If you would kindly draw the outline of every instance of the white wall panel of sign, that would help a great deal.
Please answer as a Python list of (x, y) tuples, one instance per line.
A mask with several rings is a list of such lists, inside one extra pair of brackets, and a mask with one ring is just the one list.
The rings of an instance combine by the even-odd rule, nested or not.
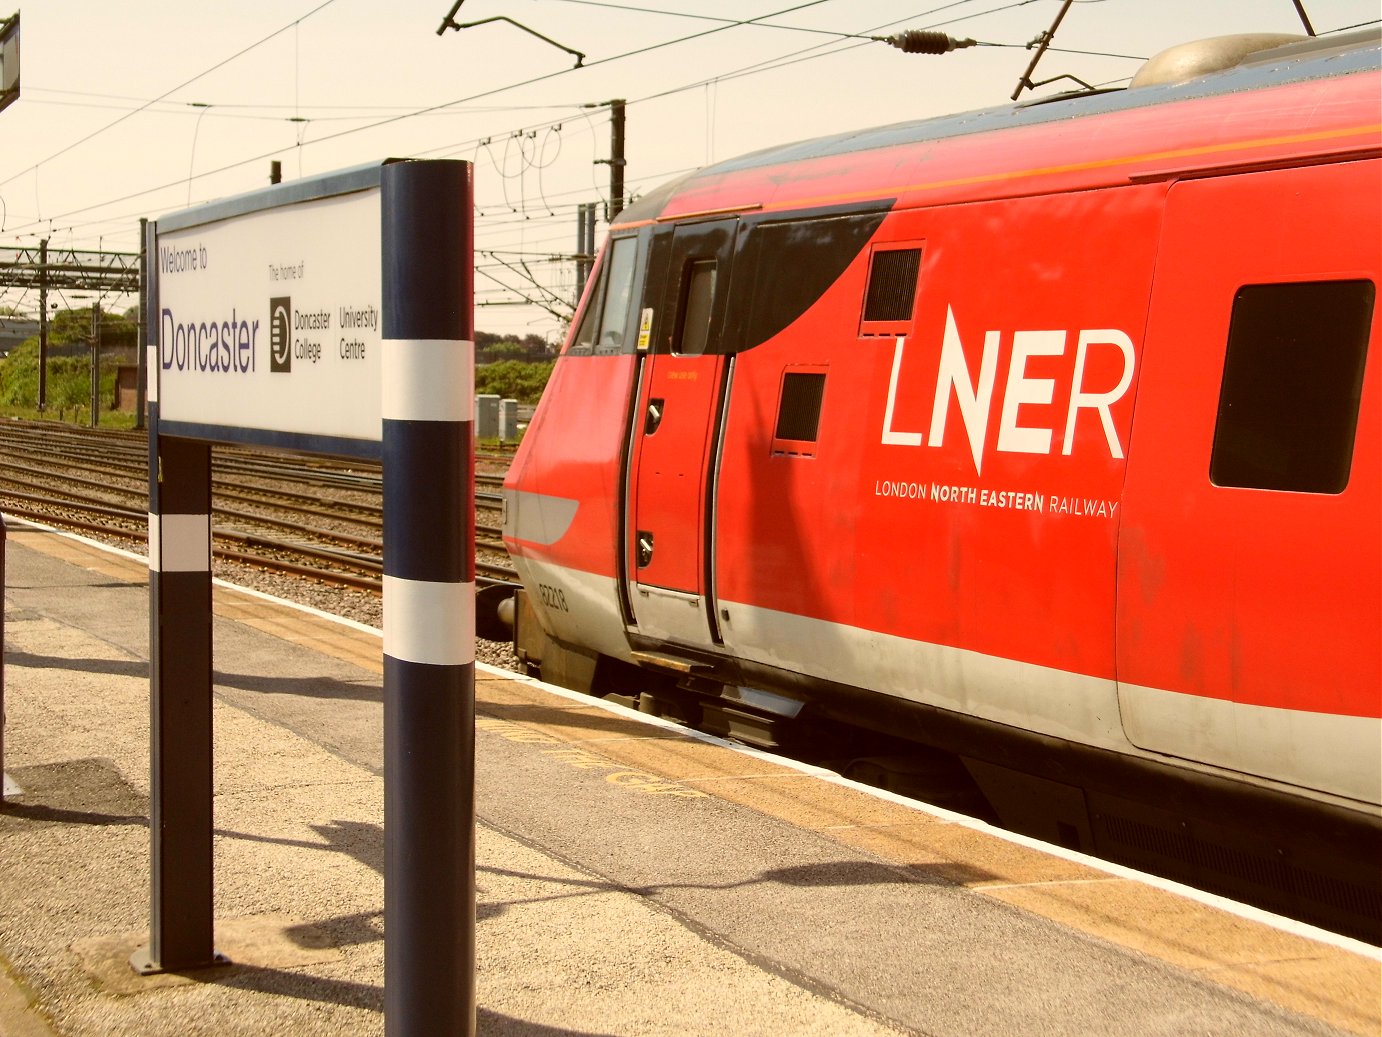
[(159, 295), (156, 333), (161, 421), (379, 442), (382, 434), (380, 392), (381, 342), (380, 191), (376, 188), (268, 209), (157, 236), (156, 263)]

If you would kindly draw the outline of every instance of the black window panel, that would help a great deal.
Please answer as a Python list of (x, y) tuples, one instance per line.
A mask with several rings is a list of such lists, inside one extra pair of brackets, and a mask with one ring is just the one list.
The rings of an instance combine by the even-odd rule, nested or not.
[(588, 355), (592, 352), (599, 323), (600, 304), (604, 288), (604, 280), (603, 275), (600, 280), (590, 292), (589, 300), (575, 335), (566, 355)]
[(866, 322), (879, 321), (907, 321), (912, 317), (921, 253), (921, 249), (897, 249), (874, 252), (863, 317)]
[(693, 261), (688, 265), (684, 281), (684, 294), (681, 307), (681, 328), (673, 352), (682, 355), (702, 355), (707, 351), (716, 285), (716, 261), (711, 259)]
[(693, 355), (733, 352), (725, 330), (726, 301), (733, 288), (731, 276), (738, 221), (732, 218), (674, 226), (664, 234), (654, 234), (648, 268), (649, 298), (655, 299), (651, 341), (654, 352)]
[(672, 249), (673, 231), (672, 227), (656, 228), (648, 247), (648, 276), (645, 281), (641, 306), (659, 311), (663, 304), (669, 275), (668, 271)]
[(749, 232), (745, 268), (755, 270), (752, 292), (737, 292), (730, 302), (732, 319), (744, 321), (743, 348), (751, 348), (775, 336), (807, 312), (854, 261), (884, 219), (885, 212), (856, 215), (826, 215), (784, 222), (755, 224)]
[(780, 439), (813, 442), (817, 440), (819, 420), (826, 377), (824, 373), (800, 372), (789, 372), (784, 375), (775, 438)]
[(627, 316), (627, 307), (633, 279), (637, 240), (634, 236), (613, 240), (602, 263), (597, 281), (589, 293), (589, 300), (567, 355), (588, 355), (593, 352), (622, 352), (624, 327)]
[(628, 308), (633, 286), (637, 241), (633, 236), (612, 241), (606, 263), (606, 272), (599, 334), (594, 344), (596, 353), (618, 353), (624, 351), (626, 326), (628, 322)]
[(1375, 293), (1371, 280), (1249, 285), (1240, 289), (1234, 299), (1209, 475), (1214, 485), (1329, 494), (1343, 492), (1349, 478)]

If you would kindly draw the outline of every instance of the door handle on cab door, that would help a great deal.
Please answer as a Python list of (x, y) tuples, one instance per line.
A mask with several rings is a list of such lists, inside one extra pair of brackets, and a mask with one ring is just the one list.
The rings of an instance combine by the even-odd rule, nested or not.
[(665, 407), (665, 399), (655, 398), (649, 400), (645, 421), (644, 435), (651, 435), (656, 432), (661, 422)]

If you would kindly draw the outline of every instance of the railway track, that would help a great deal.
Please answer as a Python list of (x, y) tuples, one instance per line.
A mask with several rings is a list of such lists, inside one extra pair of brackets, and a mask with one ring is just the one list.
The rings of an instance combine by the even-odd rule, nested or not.
[[(212, 557), (340, 587), (379, 592), (382, 578), (382, 482), (380, 465), (366, 461), (308, 457), (217, 445), (212, 447)], [(145, 433), (87, 429), (50, 422), (0, 421), (0, 512), (119, 541), (137, 550), (145, 550), (147, 539), (148, 448)], [(476, 490), (476, 571), (481, 584), (517, 581), (501, 541), (499, 491), (511, 454), (490, 452), (477, 455)]]

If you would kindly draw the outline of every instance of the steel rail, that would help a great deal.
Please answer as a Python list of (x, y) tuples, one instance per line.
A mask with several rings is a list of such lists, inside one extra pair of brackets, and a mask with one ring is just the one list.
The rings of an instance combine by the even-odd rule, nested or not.
[[(341, 585), (376, 590), (382, 567), (382, 540), (318, 528), (270, 514), (227, 506), (216, 498), (273, 512), (314, 515), (382, 531), (382, 478), (366, 464), (350, 459), (263, 457), (243, 448), (215, 446), (212, 467), (231, 471), (213, 479), (213, 514), (247, 530), (219, 524), (212, 528), (214, 557)], [(18, 422), (0, 424), (0, 442), (20, 457), (0, 460), (0, 470), (10, 475), (0, 487), (0, 497), (13, 502), (4, 509), (15, 516), (138, 542), (147, 536), (147, 441), (143, 434)], [(334, 509), (321, 506), (322, 494), (300, 493), (283, 486), (249, 484), (248, 478), (345, 489), (381, 497), (379, 503), (339, 501)], [(514, 569), (478, 558), (475, 568), (481, 583), (517, 581)], [(499, 526), (477, 523), (477, 550), (506, 555)], [(477, 510), (494, 510), (502, 505), (502, 494), (476, 489)], [(476, 484), (492, 487), (502, 484), (503, 475), (477, 472)], [(252, 531), (255, 527), (301, 534), (292, 540)], [(23, 463), (26, 454), (42, 456), (42, 463)], [(316, 564), (293, 562), (292, 557), (312, 559)]]

